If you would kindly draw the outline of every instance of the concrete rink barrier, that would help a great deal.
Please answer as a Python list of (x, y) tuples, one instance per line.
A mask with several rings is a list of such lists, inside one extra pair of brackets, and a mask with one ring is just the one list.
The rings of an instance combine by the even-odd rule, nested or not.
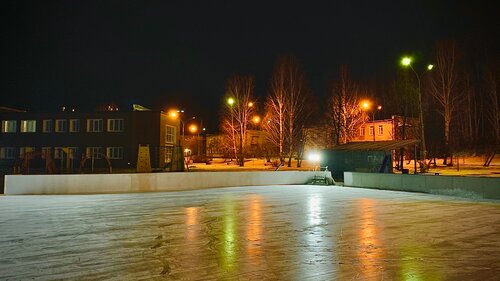
[(324, 172), (316, 171), (264, 171), (260, 172), (193, 172), (171, 173), (142, 173), (120, 174), (80, 174), (58, 175), (6, 175), (5, 180), (5, 195), (50, 194), (89, 194), (112, 193), (152, 192), (169, 191), (177, 191), (221, 187), (303, 184), (309, 183), (315, 175), (324, 175)]
[(348, 172), (344, 172), (344, 186), (367, 188), (402, 191), (418, 192), (454, 196), (475, 199), (491, 199), (500, 200), (500, 178), (486, 177), (447, 176), (433, 175), (429, 175), (387, 174)]

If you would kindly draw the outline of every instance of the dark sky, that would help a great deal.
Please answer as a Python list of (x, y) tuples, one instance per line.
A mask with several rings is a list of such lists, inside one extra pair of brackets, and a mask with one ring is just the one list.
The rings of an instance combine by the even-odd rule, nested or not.
[(188, 115), (195, 115), (205, 119), (211, 132), (215, 127), (226, 80), (233, 74), (251, 74), (256, 76), (256, 96), (264, 97), (277, 55), (291, 53), (298, 58), (304, 68), (313, 92), (318, 96), (324, 96), (331, 77), (341, 63), (347, 64), (358, 79), (384, 79), (394, 73), (400, 56), (405, 53), (414, 53), (423, 61), (429, 57), (436, 40), (453, 37), (462, 40), (482, 40), (494, 55), (498, 55), (498, 11), (494, 2), (466, 1), (325, 1), (323, 5), (312, 1), (291, 1), (261, 4), (255, 1), (141, 1), (16, 1), (2, 2), (1, 15), (1, 105), (36, 111), (53, 111), (64, 105), (76, 108), (81, 111), (94, 109), (98, 104), (114, 102), (128, 109), (134, 102), (158, 110), (175, 106), (185, 108)]

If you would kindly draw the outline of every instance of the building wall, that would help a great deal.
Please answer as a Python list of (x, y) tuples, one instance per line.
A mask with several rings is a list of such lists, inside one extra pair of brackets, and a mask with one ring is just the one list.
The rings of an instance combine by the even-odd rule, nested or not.
[[(149, 144), (153, 159), (165, 159), (154, 152), (155, 148), (159, 153), (159, 147), (165, 145), (165, 128), (167, 124), (175, 127), (177, 133), (180, 125), (178, 120), (169, 120), (162, 112), (144, 111), (133, 111), (127, 112), (108, 111), (87, 113), (77, 112), (60, 112), (46, 113), (24, 112), (0, 112), (0, 121), (11, 120), (16, 120), (16, 132), (0, 132), (0, 147), (4, 152), (6, 148), (15, 148), (15, 159), (6, 159), (5, 155), (0, 155), (0, 166), (11, 167), (22, 157), (22, 147), (34, 147), (36, 152), (40, 152), (43, 147), (51, 147), (51, 158), (57, 158), (54, 148), (76, 148), (70, 161), (54, 159), (54, 163), (58, 169), (69, 167), (71, 171), (77, 171), (83, 158), (87, 153), (87, 147), (100, 147), (102, 153), (108, 155), (108, 148), (120, 148), (114, 151), (123, 151), (117, 155), (117, 159), (110, 159), (113, 168), (127, 168), (134, 169), (136, 165), (138, 144)], [(21, 132), (22, 120), (36, 120), (35, 132)], [(89, 119), (97, 119), (102, 120), (102, 131), (96, 132), (89, 132)], [(108, 120), (114, 119), (123, 120), (123, 130), (113, 131)], [(62, 132), (56, 132), (56, 120), (66, 120), (66, 130)], [(79, 120), (79, 130), (75, 132), (69, 132), (70, 120)], [(52, 132), (43, 131), (43, 120), (52, 120)], [(105, 159), (94, 159), (94, 167), (102, 168), (107, 166)], [(176, 132), (176, 143), (179, 136)], [(158, 161), (158, 165), (163, 164)]]
[(391, 140), (395, 140), (394, 124), (392, 119), (387, 119), (383, 120), (376, 120), (367, 122), (360, 126), (357, 131), (356, 137), (351, 141), (376, 141)]
[[(371, 172), (378, 173), (380, 170), (385, 157), (390, 157), (387, 159), (392, 159), (392, 151), (346, 151), (324, 150), (322, 153), (321, 167), (328, 166), (332, 172), (332, 176), (337, 179), (341, 179), (346, 171)], [(384, 167), (383, 173), (392, 173), (392, 164), (388, 167)]]

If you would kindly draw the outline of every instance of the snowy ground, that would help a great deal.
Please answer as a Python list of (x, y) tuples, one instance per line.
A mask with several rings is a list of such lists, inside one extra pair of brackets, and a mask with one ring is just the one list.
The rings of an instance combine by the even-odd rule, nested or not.
[(185, 192), (67, 196), (0, 196), (0, 280), (90, 279), (97, 280), (291, 280), (497, 280), (500, 275), (500, 202), (473, 201), (434, 195), (322, 186), (267, 186), (211, 189)]
[[(455, 158), (454, 166), (449, 166), (443, 165), (443, 159), (437, 159), (436, 165), (432, 165), (427, 173), (433, 175), (438, 172), (440, 175), (461, 176), (500, 177), (500, 154), (497, 155), (488, 167), (484, 167), (485, 158), (478, 156), (458, 157), (459, 162), (457, 165), (457, 158)], [(264, 159), (250, 158), (245, 161), (245, 167), (240, 167), (234, 162), (226, 162), (222, 159), (215, 159), (208, 165), (204, 163), (195, 163), (190, 165), (190, 171), (274, 171), (276, 168), (271, 165)], [(297, 168), (297, 161), (293, 160), (292, 167), (283, 166), (279, 168), (280, 171), (293, 170), (304, 170), (309, 171), (319, 169), (319, 163), (306, 160), (303, 160), (300, 168)], [(414, 173), (414, 161), (404, 162), (404, 168), (409, 169), (410, 173)], [(401, 172), (394, 169), (394, 173), (401, 173)], [(330, 170), (336, 167), (329, 167)], [(397, 164), (393, 162), (393, 167)]]

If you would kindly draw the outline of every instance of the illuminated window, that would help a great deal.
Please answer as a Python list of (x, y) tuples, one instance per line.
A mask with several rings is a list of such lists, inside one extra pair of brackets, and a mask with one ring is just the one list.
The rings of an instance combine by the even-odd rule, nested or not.
[(378, 128), (378, 135), (383, 135), (383, 125), (379, 125)]
[(370, 126), (369, 129), (369, 134), (370, 136), (374, 135), (374, 126)]
[(174, 144), (175, 142), (175, 138), (176, 128), (173, 126), (166, 125), (165, 136), (165, 143), (168, 144)]
[(122, 119), (108, 119), (107, 124), (107, 131), (110, 132), (123, 132), (124, 130), (124, 120)]
[(55, 132), (66, 132), (67, 130), (67, 120), (63, 119), (59, 119), (55, 121)]
[(78, 119), (70, 119), (69, 128), (69, 132), (79, 132), (80, 130), (80, 120)]
[(363, 137), (365, 136), (365, 128), (363, 125), (360, 129), (360, 136)]
[(36, 120), (22, 120), (21, 122), (21, 126), (20, 131), (24, 133), (27, 132), (36, 132)]
[(68, 147), (66, 151), (65, 152), (67, 153), (67, 157), (70, 159), (76, 159), (77, 157), (78, 148), (76, 147)]
[(62, 159), (60, 158), (67, 159), (74, 159), (76, 158), (76, 154), (78, 150), (78, 148), (76, 147), (54, 147), (54, 159)]
[(49, 133), (53, 131), (53, 120), (43, 120), (42, 125), (42, 131), (45, 133)]
[(13, 133), (17, 131), (17, 121), (15, 120), (3, 120), (2, 123), (2, 133)]
[(22, 158), (24, 157), (26, 153), (33, 152), (35, 151), (34, 147), (20, 147), (19, 150), (19, 157)]
[(103, 132), (103, 120), (101, 119), (88, 119), (87, 122), (87, 132)]
[(102, 158), (102, 147), (87, 147), (86, 150), (86, 156), (93, 158), (98, 159)]
[(0, 159), (16, 159), (17, 154), (16, 153), (16, 148), (14, 147), (1, 147), (0, 150)]
[(107, 157), (110, 159), (123, 159), (123, 147), (108, 147), (106, 153)]

